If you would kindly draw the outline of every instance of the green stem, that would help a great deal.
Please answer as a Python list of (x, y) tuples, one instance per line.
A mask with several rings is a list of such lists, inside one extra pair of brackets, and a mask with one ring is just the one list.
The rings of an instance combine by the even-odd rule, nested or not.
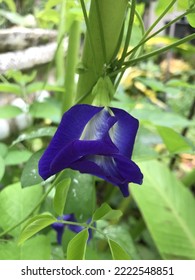
[(149, 28), (146, 32), (144, 37), (143, 38), (143, 39), (147, 37), (150, 33), (156, 26), (160, 21), (169, 11), (174, 5), (175, 4), (177, 0), (172, 0), (170, 3), (162, 13), (154, 22)]
[[(86, 103), (92, 103), (93, 97), (90, 93), (100, 77), (104, 75), (106, 66), (110, 64), (114, 54), (116, 53), (116, 48), (120, 45), (119, 40), (124, 21), (128, 3), (128, 0), (112, 1), (114, 0), (98, 0), (98, 6), (95, 0), (91, 0), (90, 12), (89, 13), (89, 18), (84, 14), (85, 19), (87, 27), (87, 31), (86, 35), (85, 40), (82, 58), (82, 63), (84, 67), (85, 71), (81, 73), (79, 78), (77, 90), (77, 100), (81, 99)], [(81, 0), (82, 5), (83, 0)]]
[(57, 182), (59, 179), (62, 173), (60, 173), (48, 189), (45, 193), (41, 198), (34, 208), (32, 209), (28, 215), (16, 224), (10, 227), (4, 231), (0, 233), (0, 237), (5, 235), (9, 232), (13, 230), (19, 226), (27, 220), (35, 211), (36, 210), (38, 209), (43, 202), (54, 187)]
[(165, 52), (182, 44), (192, 40), (195, 39), (195, 34), (191, 34), (182, 39), (178, 40), (174, 43), (165, 47), (159, 49), (149, 53), (141, 56), (134, 59), (131, 59), (131, 61), (125, 62), (123, 63), (124, 67), (113, 72), (109, 75), (111, 76), (115, 75), (120, 72), (125, 70), (130, 67), (136, 63), (147, 59), (156, 55), (157, 55), (161, 54)]
[(130, 8), (130, 14), (128, 26), (127, 32), (125, 40), (125, 43), (122, 54), (120, 61), (120, 65), (122, 65), (125, 59), (129, 45), (131, 37), (133, 26), (135, 12), (136, 4), (136, 0), (132, 0)]
[(65, 0), (63, 1), (62, 1), (60, 9), (60, 19), (58, 29), (58, 37), (57, 39), (58, 47), (56, 51), (55, 57), (56, 69), (56, 74), (57, 84), (60, 86), (64, 84), (64, 79), (65, 65), (64, 54), (63, 39), (65, 35), (65, 30), (66, 26), (65, 24), (66, 20), (65, 19), (66, 17), (67, 1)]
[(75, 20), (72, 24), (69, 35), (69, 42), (67, 54), (66, 58), (65, 75), (65, 80), (64, 84), (65, 92), (63, 102), (63, 109), (62, 107), (63, 112), (69, 109), (73, 104), (75, 96), (75, 76), (76, 68), (78, 60), (78, 56), (80, 41), (80, 22)]
[[(135, 14), (140, 24), (141, 32), (142, 32), (142, 36), (144, 36), (145, 30), (144, 24), (142, 19), (139, 13), (135, 10)], [(117, 89), (124, 74), (125, 70), (121, 72), (120, 75), (115, 83), (115, 89)], [(141, 45), (139, 47), (141, 46), (140, 55), (143, 51), (143, 49), (144, 45)]]
[(148, 41), (152, 38), (154, 37), (167, 28), (185, 16), (190, 13), (190, 11), (186, 11), (186, 12), (177, 17), (173, 20), (168, 23), (158, 30), (146, 38), (145, 34), (144, 36), (140, 42), (130, 51), (127, 53), (128, 57), (131, 53), (133, 57), (135, 53), (135, 52)]

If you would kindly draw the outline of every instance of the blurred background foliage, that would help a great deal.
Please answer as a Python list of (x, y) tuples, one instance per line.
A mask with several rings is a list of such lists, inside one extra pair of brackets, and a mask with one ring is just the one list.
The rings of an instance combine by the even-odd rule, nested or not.
[[(194, 152), (195, 140), (195, 46), (193, 41), (171, 49), (167, 52), (137, 63), (126, 70), (111, 104), (114, 107), (122, 108), (140, 120), (140, 128), (136, 141), (133, 156), (144, 174), (144, 182), (142, 186), (131, 186), (131, 196), (124, 199), (117, 189), (95, 177), (95, 184), (89, 175), (73, 175), (69, 170), (64, 176), (73, 178), (70, 192), (66, 200), (65, 214), (74, 212), (79, 220), (83, 221), (92, 216), (94, 210), (104, 202), (108, 203), (112, 208), (121, 210), (124, 214), (116, 221), (103, 218), (97, 221), (96, 228), (104, 234), (94, 232), (94, 238), (87, 244), (86, 259), (108, 259), (112, 257), (105, 235), (119, 244), (128, 254), (130, 259), (195, 259), (195, 199), (195, 157)], [(62, 113), (62, 103), (61, 96), (65, 93), (64, 82), (59, 77), (58, 67), (60, 63), (65, 67), (67, 48), (62, 51), (63, 58), (58, 56), (60, 46), (47, 61), (24, 69), (8, 67), (7, 71), (0, 70), (0, 208), (0, 234), (21, 221), (29, 214), (38, 214), (46, 211), (56, 215), (53, 205), (54, 190), (50, 193), (33, 213), (31, 211), (47, 191), (51, 183), (50, 180), (44, 184), (38, 174), (37, 163), (44, 149), (53, 135), (60, 121)], [(13, 0), (0, 1), (0, 31), (16, 27), (22, 32), (24, 27), (29, 28), (31, 33), (36, 28), (57, 32), (39, 45), (34, 39), (27, 43), (29, 48), (33, 46), (40, 47), (48, 43), (57, 41), (59, 47), (61, 38), (68, 36), (73, 20), (79, 20), (81, 27), (79, 56), (81, 55), (86, 28), (84, 23), (82, 11), (79, 2), (71, 0), (65, 15), (65, 23), (62, 29), (61, 22), (63, 0), (14, 1)], [(55, 233), (49, 226), (25, 242), (23, 246), (17, 246), (17, 239), (25, 223), (4, 234), (0, 243), (0, 259), (66, 259), (67, 246), (75, 234), (66, 228), (62, 246), (57, 245)], [(145, 46), (144, 53), (169, 45), (177, 39), (194, 32), (194, 22), (190, 25), (185, 17), (174, 25), (174, 30), (169, 29), (148, 41)], [(140, 22), (135, 18), (129, 50), (139, 42), (142, 37)], [(136, 8), (145, 21), (146, 26), (152, 1), (143, 1), (139, 0)], [(156, 16), (166, 7), (166, 1), (158, 1), (156, 8)], [(0, 55), (9, 54), (9, 41)], [(79, 64), (76, 72), (82, 71)], [(88, 8), (90, 1), (84, 1)], [(18, 48), (16, 43), (16, 57)], [(76, 73), (75, 84), (78, 78)], [(26, 49), (21, 46), (20, 50)], [(79, 189), (77, 183), (81, 184)]]

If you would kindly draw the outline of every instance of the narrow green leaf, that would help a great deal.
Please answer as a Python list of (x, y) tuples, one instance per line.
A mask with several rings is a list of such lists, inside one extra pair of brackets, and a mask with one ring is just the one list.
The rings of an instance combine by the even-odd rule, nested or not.
[(56, 190), (53, 202), (55, 212), (59, 215), (61, 216), (63, 213), (64, 207), (66, 202), (67, 196), (69, 189), (71, 181), (71, 179), (69, 178), (65, 178), (57, 184), (56, 189)]
[(22, 93), (20, 86), (16, 84), (6, 83), (0, 83), (0, 92), (10, 93), (12, 94), (19, 95), (19, 97)]
[(170, 153), (174, 153), (187, 152), (192, 151), (192, 148), (185, 138), (171, 128), (168, 127), (158, 126), (157, 125), (157, 129), (159, 133), (163, 140), (163, 141), (167, 148)]
[(32, 131), (28, 133), (24, 133), (20, 135), (17, 139), (12, 142), (12, 146), (23, 141), (37, 138), (48, 137), (52, 137), (54, 134), (56, 130), (56, 127), (53, 127), (49, 126), (51, 127), (46, 127), (40, 128), (36, 130)]
[(92, 220), (95, 221), (103, 219), (108, 220), (117, 220), (122, 216), (122, 212), (119, 210), (113, 210), (107, 203), (103, 203), (95, 212), (93, 215)]
[(55, 222), (56, 222), (56, 218), (52, 215), (49, 213), (43, 213), (41, 214), (36, 216), (28, 220), (27, 223), (21, 233), (19, 237), (18, 243), (19, 245), (21, 244), (28, 239), (41, 230)]
[(40, 177), (40, 176), (38, 172), (38, 162), (40, 158), (43, 153), (43, 150), (40, 150), (31, 156), (25, 165), (25, 166), (22, 172), (21, 179), (21, 183), (22, 187), (26, 187), (31, 186), (38, 184), (44, 180)]
[(108, 239), (108, 242), (112, 256), (113, 260), (128, 260), (132, 259), (130, 257), (120, 245), (116, 242), (110, 239)]
[(3, 159), (0, 155), (0, 180), (3, 178), (5, 170), (5, 164)]
[(19, 108), (15, 106), (9, 105), (4, 105), (6, 106), (1, 106), (0, 109), (0, 118), (4, 119), (8, 119), (13, 118), (17, 116), (22, 113), (22, 110)]
[(195, 221), (194, 217), (195, 209), (195, 200), (191, 192), (179, 181), (175, 177), (165, 165), (156, 161), (150, 161), (139, 164), (144, 176), (144, 181), (141, 187), (131, 184), (130, 186), (131, 192), (141, 212), (149, 230), (160, 253), (164, 259), (195, 259)]
[(70, 260), (84, 260), (85, 258), (86, 248), (88, 237), (88, 231), (89, 230), (85, 229), (80, 232), (69, 242), (67, 250), (67, 259)]

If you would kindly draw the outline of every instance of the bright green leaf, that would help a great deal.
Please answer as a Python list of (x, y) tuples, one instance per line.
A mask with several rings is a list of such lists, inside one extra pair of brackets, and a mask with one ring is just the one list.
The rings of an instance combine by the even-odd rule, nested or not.
[(38, 172), (38, 162), (40, 158), (43, 153), (43, 151), (41, 150), (32, 155), (29, 159), (25, 165), (25, 166), (22, 172), (21, 179), (21, 183), (22, 187), (26, 187), (38, 184), (44, 180), (40, 177), (40, 176)]
[(5, 157), (8, 151), (8, 148), (6, 144), (2, 143), (0, 143), (0, 155), (3, 159)]
[(112, 256), (113, 260), (128, 260), (132, 259), (130, 257), (122, 247), (116, 242), (110, 239), (108, 239), (108, 242)]
[(30, 151), (26, 150), (10, 150), (7, 154), (5, 158), (5, 164), (8, 165), (17, 165), (25, 162), (28, 161), (32, 154)]
[(52, 126), (50, 127), (46, 127), (40, 128), (36, 130), (32, 131), (28, 133), (24, 133), (19, 136), (15, 141), (13, 141), (12, 145), (14, 145), (23, 141), (32, 139), (37, 138), (48, 137), (52, 137), (54, 134), (56, 130), (56, 127), (52, 127)]
[(61, 109), (59, 105), (54, 102), (50, 101), (40, 102), (35, 102), (31, 105), (30, 110), (29, 109), (31, 115), (35, 118), (47, 118), (52, 120), (53, 122), (58, 123), (60, 122), (61, 116)]
[(158, 126), (157, 129), (159, 133), (163, 140), (163, 141), (167, 148), (170, 153), (174, 153), (187, 152), (192, 151), (192, 148), (185, 138), (180, 135), (179, 133), (175, 132), (172, 128), (160, 126)]
[(135, 200), (142, 214), (155, 243), (161, 255), (165, 259), (195, 259), (195, 221), (194, 217), (195, 209), (195, 201), (191, 192), (182, 185), (169, 170), (165, 165), (156, 161), (149, 161), (140, 164), (140, 167), (144, 175), (144, 181), (141, 187), (131, 184), (130, 187), (131, 193)]
[(78, 221), (86, 222), (87, 219), (91, 217), (94, 211), (96, 202), (95, 194), (94, 180), (92, 176), (87, 174), (80, 174), (79, 172), (75, 171), (68, 170), (64, 170), (65, 177), (67, 178), (71, 178), (72, 179), (71, 183), (67, 197), (65, 206), (64, 213), (74, 213)]
[[(39, 201), (41, 197), (42, 193), (42, 188), (39, 186), (33, 186), (28, 188), (22, 189), (19, 183), (5, 187), (0, 193), (0, 214), (1, 212), (0, 227), (4, 230), (6, 230), (12, 226), (18, 223), (26, 217), (28, 216), (28, 215), (37, 204)], [(18, 235), (21, 230), (23, 226), (23, 224), (8, 233), (14, 236), (18, 236)]]
[(17, 243), (13, 241), (9, 241), (5, 243), (1, 242), (0, 243), (0, 260), (48, 260), (50, 259), (51, 251), (50, 241), (47, 237), (42, 235), (38, 235), (26, 241), (23, 245), (24, 246), (18, 246), (18, 244)]
[(6, 106), (1, 106), (0, 109), (0, 118), (5, 119), (10, 119), (15, 117), (21, 114), (22, 112), (23, 111), (19, 108), (15, 106), (9, 105), (4, 105)]
[(5, 2), (10, 10), (13, 12), (16, 12), (16, 5), (13, 0), (3, 0), (3, 2)]
[(56, 218), (52, 215), (49, 213), (43, 213), (41, 214), (29, 219), (27, 222), (27, 223), (23, 229), (19, 237), (18, 244), (21, 244), (28, 239), (34, 235), (41, 230), (55, 222), (56, 222)]
[(67, 250), (67, 259), (70, 260), (84, 260), (85, 258), (86, 247), (88, 238), (88, 231), (89, 230), (85, 229), (80, 232), (69, 242)]
[(5, 170), (5, 166), (3, 158), (0, 156), (0, 180), (3, 178)]
[(119, 210), (113, 210), (107, 203), (103, 203), (95, 212), (92, 217), (93, 221), (95, 221), (103, 219), (108, 220), (117, 220), (122, 216), (122, 212)]
[(63, 213), (64, 207), (66, 202), (67, 196), (69, 189), (71, 181), (71, 179), (69, 178), (65, 178), (57, 184), (56, 189), (56, 190), (53, 202), (54, 204), (54, 209), (57, 214), (61, 216)]
[(6, 83), (0, 83), (0, 92), (10, 93), (12, 94), (19, 95), (19, 97), (22, 93), (20, 86), (16, 84)]

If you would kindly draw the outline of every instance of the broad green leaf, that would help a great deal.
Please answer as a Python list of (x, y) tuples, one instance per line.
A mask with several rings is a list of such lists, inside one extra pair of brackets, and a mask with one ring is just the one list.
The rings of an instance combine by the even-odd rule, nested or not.
[(12, 94), (19, 95), (19, 97), (22, 93), (20, 86), (16, 84), (6, 83), (0, 83), (0, 92), (10, 93)]
[[(117, 224), (110, 224), (110, 221), (100, 220), (96, 222), (96, 225), (97, 229), (105, 233), (106, 233), (107, 238), (108, 238), (118, 243), (125, 251), (129, 256), (131, 259), (136, 260), (140, 259), (140, 257), (132, 237), (131, 237), (129, 225), (125, 222), (126, 223), (121, 222)], [(106, 238), (102, 235), (100, 235), (97, 237), (104, 240)]]
[(192, 27), (195, 27), (195, 9), (194, 7), (194, 12), (191, 13), (187, 15), (187, 19), (189, 23)]
[(5, 157), (8, 151), (8, 148), (6, 144), (2, 143), (0, 143), (0, 155), (3, 159)]
[(165, 112), (159, 109), (153, 108), (155, 107), (144, 106), (143, 108), (139, 109), (135, 109), (131, 111), (131, 114), (135, 117), (137, 118), (144, 123), (150, 123), (154, 125), (163, 126), (174, 128), (180, 128), (193, 125), (193, 123), (181, 116), (175, 113)]
[(9, 150), (5, 158), (5, 164), (8, 165), (17, 165), (25, 162), (28, 161), (32, 154), (30, 151), (26, 150)]
[(0, 180), (3, 178), (5, 170), (5, 164), (3, 159), (0, 155)]
[(163, 141), (167, 148), (170, 153), (174, 153), (187, 152), (192, 151), (192, 147), (186, 140), (186, 139), (176, 132), (171, 128), (168, 127), (158, 126), (157, 129), (159, 133), (163, 140)]
[(92, 215), (94, 211), (96, 202), (95, 193), (94, 180), (92, 176), (87, 174), (80, 174), (79, 172), (75, 171), (68, 170), (64, 170), (65, 177), (67, 178), (71, 178), (72, 179), (70, 187), (68, 193), (65, 206), (64, 213), (73, 213), (75, 214), (78, 221), (86, 222), (86, 220), (90, 218)]
[(93, 215), (92, 220), (95, 221), (103, 219), (108, 220), (117, 220), (122, 216), (122, 212), (119, 210), (113, 210), (107, 203), (103, 203), (95, 212)]
[[(33, 186), (28, 188), (22, 189), (19, 183), (5, 187), (0, 193), (0, 211), (1, 215), (0, 222), (0, 227), (4, 230), (6, 230), (12, 226), (13, 226), (21, 221), (26, 217), (28, 216), (28, 215), (37, 204), (39, 201), (41, 197), (42, 193), (42, 188), (39, 186)], [(23, 224), (8, 233), (14, 236), (18, 236), (18, 235), (21, 230), (23, 226)]]
[(88, 231), (89, 230), (85, 229), (80, 232), (69, 242), (67, 250), (67, 259), (70, 260), (84, 260), (85, 258), (86, 247), (88, 238)]
[(174, 176), (165, 165), (156, 161), (148, 161), (139, 165), (144, 175), (144, 181), (142, 186), (139, 186), (131, 184), (130, 187), (131, 192), (141, 212), (156, 245), (161, 255), (165, 259), (195, 259), (195, 221), (194, 217), (195, 209), (195, 199), (189, 190), (185, 188), (183, 184), (179, 181)]
[(1, 242), (0, 243), (0, 260), (48, 260), (50, 259), (51, 251), (50, 241), (47, 237), (42, 235), (38, 235), (26, 241), (23, 245), (24, 246), (18, 246), (18, 244), (17, 243), (13, 241), (9, 241), (5, 243)]
[[(167, 7), (170, 3), (170, 0), (158, 0), (156, 7), (156, 11), (155, 9), (157, 15), (160, 15)], [(173, 8), (168, 11), (171, 12), (172, 12)]]
[(108, 239), (108, 242), (112, 256), (113, 260), (128, 260), (132, 259), (130, 257), (120, 245), (116, 242), (110, 239)]
[(25, 165), (25, 166), (22, 172), (21, 179), (21, 183), (22, 187), (26, 187), (38, 184), (44, 180), (40, 177), (40, 176), (38, 172), (38, 162), (43, 153), (43, 150), (40, 150), (32, 155), (29, 159)]
[(21, 114), (22, 112), (23, 111), (19, 108), (15, 106), (9, 105), (4, 105), (6, 106), (1, 106), (0, 109), (0, 118), (5, 119), (10, 119), (15, 117)]
[(12, 145), (14, 145), (23, 141), (32, 139), (37, 138), (48, 137), (52, 137), (54, 134), (56, 130), (56, 127), (49, 126), (51, 127), (46, 127), (40, 128), (36, 130), (32, 131), (28, 133), (24, 133), (20, 135), (17, 139), (13, 141)]
[(18, 240), (18, 244), (21, 244), (28, 239), (46, 227), (50, 225), (55, 222), (56, 222), (56, 218), (52, 215), (49, 213), (43, 213), (41, 214), (36, 216), (28, 220), (20, 235)]
[(56, 123), (59, 123), (61, 118), (61, 113), (60, 106), (59, 106), (50, 100), (51, 101), (39, 102), (35, 102), (31, 105), (30, 110), (29, 109), (31, 115), (35, 118), (42, 118), (49, 119)]
[(56, 185), (56, 190), (53, 202), (54, 206), (54, 209), (57, 214), (61, 216), (63, 213), (64, 207), (66, 202), (67, 196), (71, 182), (71, 179), (69, 178), (65, 178)]

